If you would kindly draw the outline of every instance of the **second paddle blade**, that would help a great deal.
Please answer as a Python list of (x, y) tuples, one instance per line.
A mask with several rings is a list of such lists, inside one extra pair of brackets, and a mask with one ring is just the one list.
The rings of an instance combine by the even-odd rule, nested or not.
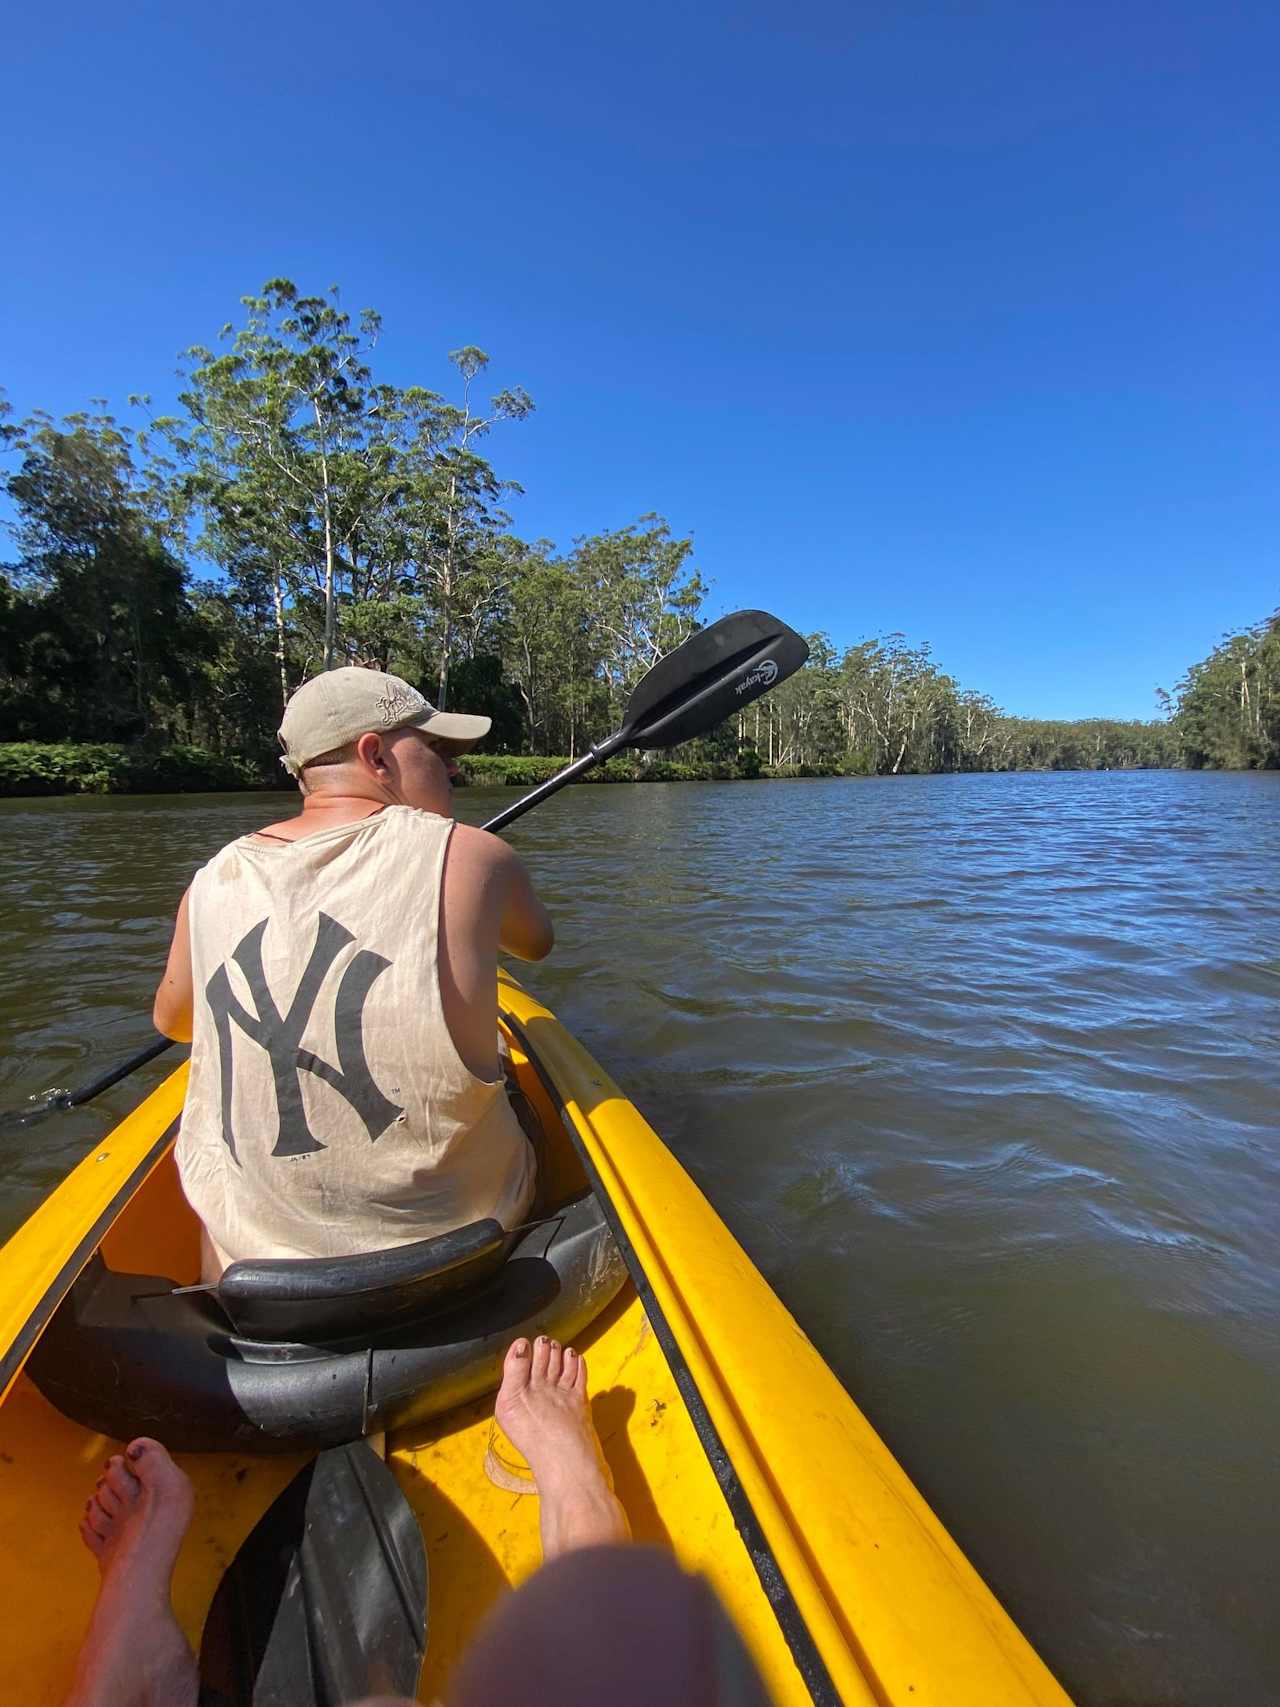
[(341, 1707), (371, 1695), (414, 1696), (426, 1644), (427, 1572), (425, 1549), (415, 1516), (389, 1469), (364, 1441), (323, 1452), (300, 1472), (261, 1518), (225, 1572), (210, 1609), (201, 1644), (200, 1671), (203, 1693), (227, 1707)]

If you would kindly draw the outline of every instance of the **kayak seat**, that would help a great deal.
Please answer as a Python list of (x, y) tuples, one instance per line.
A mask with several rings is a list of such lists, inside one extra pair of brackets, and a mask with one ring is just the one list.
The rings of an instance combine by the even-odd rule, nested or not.
[[(96, 1250), (61, 1301), (27, 1360), (26, 1372), (49, 1403), (81, 1425), (119, 1440), (151, 1434), (173, 1451), (289, 1452), (326, 1449), (387, 1428), (413, 1427), (499, 1387), (506, 1350), (514, 1338), (544, 1333), (570, 1344), (608, 1305), (627, 1279), (626, 1267), (597, 1198), (588, 1192), (558, 1205), (553, 1215), (507, 1235), (496, 1222), (480, 1223), (435, 1240), (352, 1258), (232, 1264), (217, 1286), (183, 1286), (167, 1275), (111, 1268)], [(232, 1327), (232, 1311), (255, 1330)]]
[(389, 1249), (341, 1257), (242, 1260), (231, 1264), (211, 1291), (237, 1334), (259, 1341), (324, 1342), (348, 1340), (383, 1331), (395, 1323), (425, 1317), (453, 1302), (458, 1292), (476, 1290), (492, 1279), (506, 1258), (511, 1240), (500, 1223), (489, 1217), (432, 1238)]

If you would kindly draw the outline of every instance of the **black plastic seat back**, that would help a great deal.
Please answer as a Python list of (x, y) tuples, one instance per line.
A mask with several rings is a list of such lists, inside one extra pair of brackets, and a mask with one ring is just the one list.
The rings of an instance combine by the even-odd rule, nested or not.
[(437, 1237), (386, 1250), (339, 1258), (245, 1260), (229, 1265), (213, 1292), (238, 1335), (251, 1339), (319, 1343), (369, 1337), (408, 1320), (428, 1315), (451, 1304), (458, 1294), (479, 1288), (502, 1266), (510, 1238), (496, 1219), (485, 1219)]

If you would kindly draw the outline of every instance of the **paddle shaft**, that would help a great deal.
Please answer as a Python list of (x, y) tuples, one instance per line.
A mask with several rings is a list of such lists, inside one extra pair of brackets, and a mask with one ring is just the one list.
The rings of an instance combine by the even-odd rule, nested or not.
[(175, 1040), (165, 1037), (158, 1037), (142, 1049), (75, 1090), (56, 1092), (35, 1108), (13, 1117), (12, 1124), (20, 1127), (32, 1124), (51, 1113), (83, 1105), (112, 1087), (126, 1077), (174, 1046)]
[(624, 735), (620, 732), (597, 746), (593, 746), (586, 754), (497, 814), (482, 826), (487, 831), (495, 833), (567, 785), (575, 781), (598, 763), (606, 759), (626, 744)]

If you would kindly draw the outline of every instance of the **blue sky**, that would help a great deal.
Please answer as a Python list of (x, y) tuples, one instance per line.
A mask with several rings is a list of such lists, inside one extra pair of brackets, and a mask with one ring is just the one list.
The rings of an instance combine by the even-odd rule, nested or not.
[(384, 313), (380, 373), (445, 388), (448, 349), (473, 341), (491, 352), (495, 384), (525, 384), (538, 413), (489, 442), (496, 466), (528, 488), (513, 512), (519, 533), (568, 541), (656, 509), (694, 540), (718, 610), (759, 603), (844, 645), (891, 629), (930, 643), (945, 669), (1023, 715), (1151, 715), (1155, 684), (1169, 685), (1222, 635), (1279, 605), (1275, 299), (1280, 245), (1275, 69), (1280, 60), (1280, 15), (1272, 5), (1162, 3), (674, 6), (365, 4), (92, 6), (68, 3), (10, 13), (0, 80), (9, 263), (0, 275), (0, 376), (15, 408), (75, 409), (93, 395), (171, 397), (176, 351), (214, 338), (243, 295), (277, 273)]

